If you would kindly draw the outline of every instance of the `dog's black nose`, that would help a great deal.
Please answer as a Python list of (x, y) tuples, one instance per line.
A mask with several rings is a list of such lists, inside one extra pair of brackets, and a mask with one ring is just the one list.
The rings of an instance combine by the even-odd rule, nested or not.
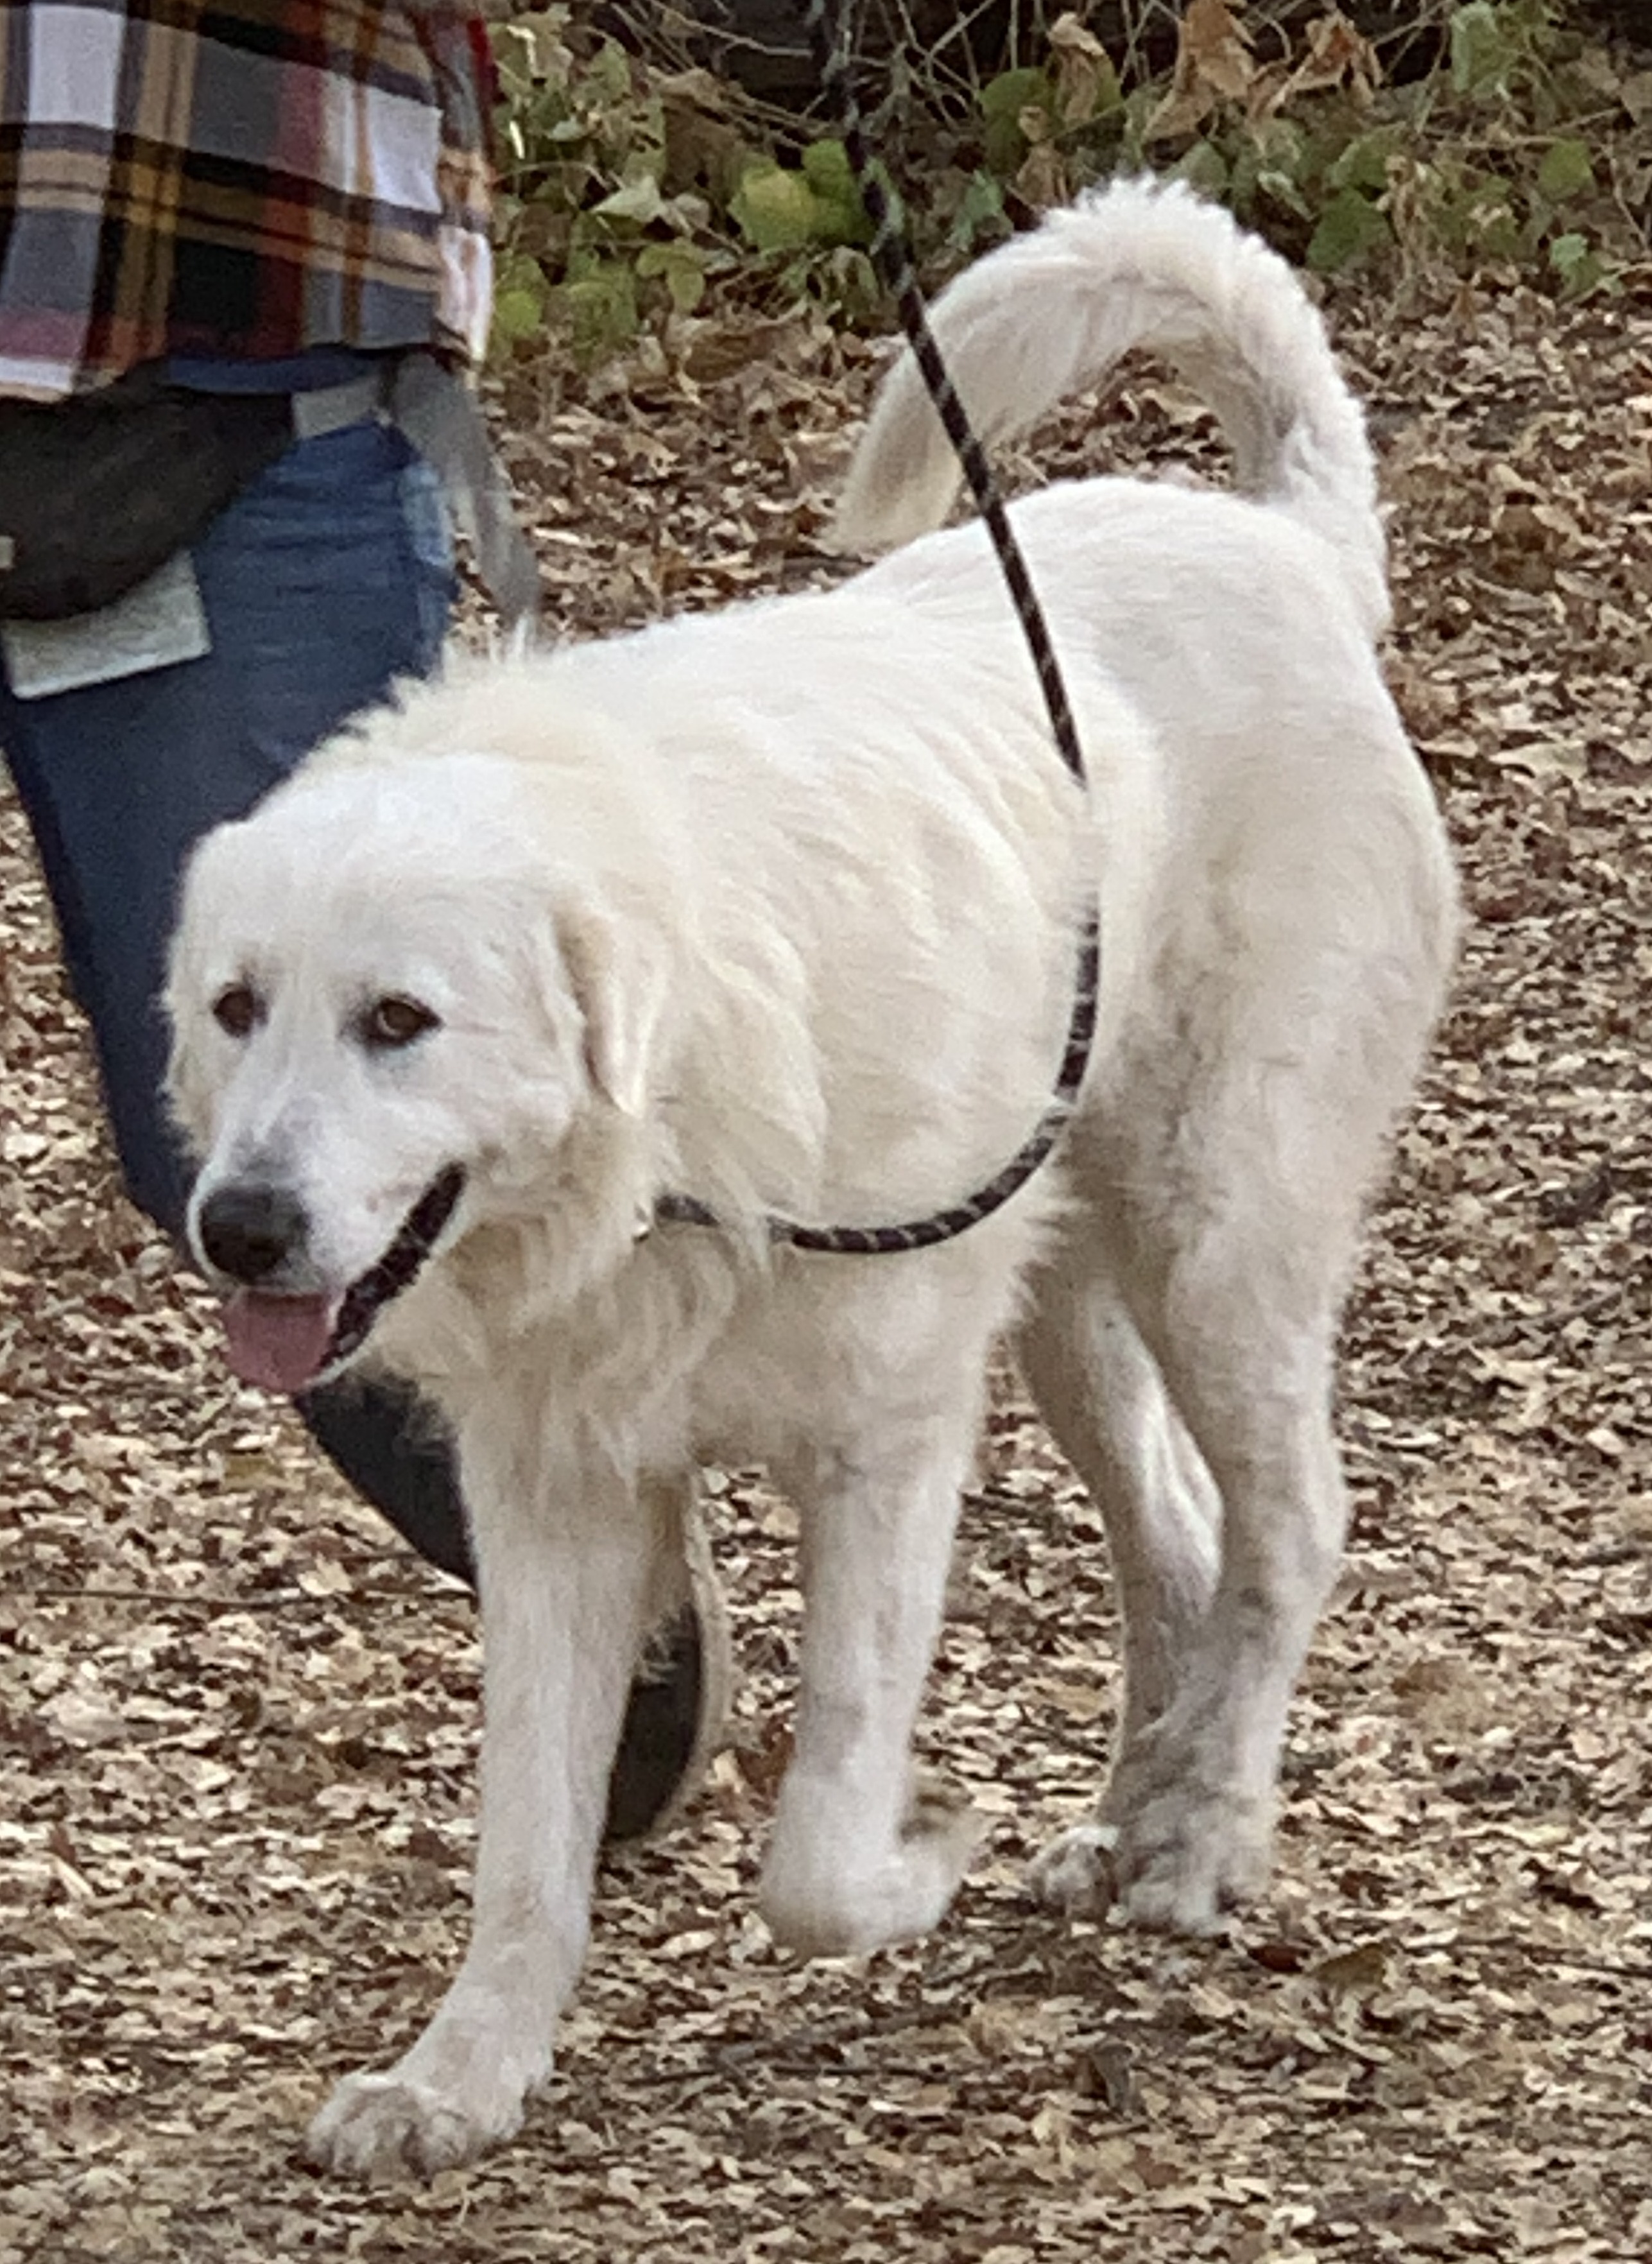
[(217, 1272), (245, 1285), (254, 1285), (270, 1277), (302, 1244), (308, 1229), (304, 1210), (295, 1197), (277, 1186), (231, 1182), (214, 1191), (200, 1208), (197, 1232), (202, 1252)]

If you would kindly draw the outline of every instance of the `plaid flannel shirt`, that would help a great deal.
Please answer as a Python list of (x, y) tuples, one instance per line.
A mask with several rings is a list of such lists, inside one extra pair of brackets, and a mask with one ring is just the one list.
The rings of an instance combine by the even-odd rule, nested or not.
[(47, 399), (101, 384), (141, 361), (172, 353), (265, 359), (333, 344), (366, 350), (431, 345), (477, 357), (485, 340), (490, 302), (488, 125), (492, 79), (483, 25), (452, 6), (427, 12), (367, 0), (0, 0), (0, 392)]

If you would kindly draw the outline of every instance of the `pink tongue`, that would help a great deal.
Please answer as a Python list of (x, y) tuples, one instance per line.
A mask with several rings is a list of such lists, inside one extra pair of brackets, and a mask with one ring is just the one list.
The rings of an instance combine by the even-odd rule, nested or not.
[(338, 1310), (338, 1299), (321, 1296), (280, 1296), (245, 1289), (235, 1293), (222, 1308), (229, 1366), (239, 1379), (290, 1397), (304, 1390), (315, 1378), (324, 1363)]

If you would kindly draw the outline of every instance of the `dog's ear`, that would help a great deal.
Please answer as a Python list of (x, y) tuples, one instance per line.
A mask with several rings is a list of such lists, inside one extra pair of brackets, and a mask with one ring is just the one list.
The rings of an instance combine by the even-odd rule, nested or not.
[(174, 1012), (170, 1023), (170, 1044), (162, 1095), (169, 1121), (191, 1150), (199, 1150), (204, 1141), (208, 1107), (207, 1085), (198, 1049), (191, 1041), (192, 1034), (186, 1029), (180, 1015)]
[(587, 1070), (596, 1088), (624, 1114), (641, 1117), (646, 1107), (656, 1046), (670, 987), (670, 972), (660, 939), (638, 921), (623, 921), (587, 906), (566, 912), (557, 925), (562, 957), (583, 1022), (583, 1047)]
[(195, 901), (199, 888), (193, 876), (202, 860), (203, 843), (190, 855), (180, 886), (161, 1004), (169, 1041), (167, 1063), (163, 1090), (168, 1117), (192, 1151), (199, 1153), (207, 1139), (213, 1094), (212, 1081), (200, 1042), (205, 1020), (201, 1004), (208, 984), (201, 952), (202, 919)]

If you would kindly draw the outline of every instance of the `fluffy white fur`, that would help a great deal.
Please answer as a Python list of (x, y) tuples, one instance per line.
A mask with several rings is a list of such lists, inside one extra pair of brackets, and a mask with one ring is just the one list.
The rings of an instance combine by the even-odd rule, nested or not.
[[(937, 306), (939, 340), (982, 424), (1013, 432), (1134, 345), (1161, 348), (1202, 375), (1236, 443), (1247, 497), (1100, 478), (1043, 492), (1015, 514), (1056, 638), (1092, 776), (1087, 802), (1059, 767), (1022, 637), (978, 528), (917, 539), (836, 592), (761, 603), (548, 656), (464, 666), (324, 750), (249, 820), (211, 837), (190, 871), (170, 987), (176, 1109), (203, 1160), (196, 1208), (225, 1186), (277, 1186), (301, 1204), (306, 1234), (278, 1286), (336, 1295), (373, 1264), (432, 1175), (461, 1163), (467, 1191), (424, 1275), (380, 1320), (370, 1349), (430, 1390), (456, 1433), (480, 1560), (487, 1658), (480, 1854), (471, 1949), (427, 2030), (392, 2069), (345, 2080), (311, 2130), (315, 2157), (350, 2171), (456, 2163), (517, 2127), (583, 1955), (605, 1776), (654, 1588), (670, 1578), (683, 1489), (698, 1458), (766, 1459), (801, 1509), (806, 1615), (795, 1744), (764, 1869), (762, 1906), (777, 1937), (813, 1952), (864, 1951), (937, 1924), (968, 1854), (966, 1827), (909, 1805), (909, 1754), (993, 1338), (1012, 1324), (1037, 1401), (1105, 1512), (1125, 1622), (1125, 1715), (1098, 1818), (1043, 1859), (1047, 1894), (1194, 1930), (1264, 1883), (1285, 1709), (1342, 1548), (1345, 1501), (1330, 1416), (1333, 1340), (1364, 1201), (1438, 1012), (1453, 947), (1454, 884), (1436, 811), (1378, 671), (1381, 543), (1360, 419), (1289, 270), (1186, 194), (1114, 189), (983, 262)], [(871, 1223), (954, 1203), (1014, 1152), (1046, 1106), (1069, 1004), (1076, 916), (1092, 900), (1103, 917), (1101, 1027), (1085, 1096), (1060, 1163), (989, 1223), (930, 1254), (858, 1259), (768, 1250), (764, 1215)], [(904, 370), (893, 375), (850, 478), (844, 526), (860, 541), (917, 536), (946, 509), (953, 475)], [(440, 1024), (397, 1051), (363, 1046), (360, 1009), (382, 994), (418, 998)], [(726, 1229), (648, 1227), (663, 1190), (709, 1202)], [(211, 1010), (228, 985), (256, 993), (262, 1019), (232, 1038)]]

